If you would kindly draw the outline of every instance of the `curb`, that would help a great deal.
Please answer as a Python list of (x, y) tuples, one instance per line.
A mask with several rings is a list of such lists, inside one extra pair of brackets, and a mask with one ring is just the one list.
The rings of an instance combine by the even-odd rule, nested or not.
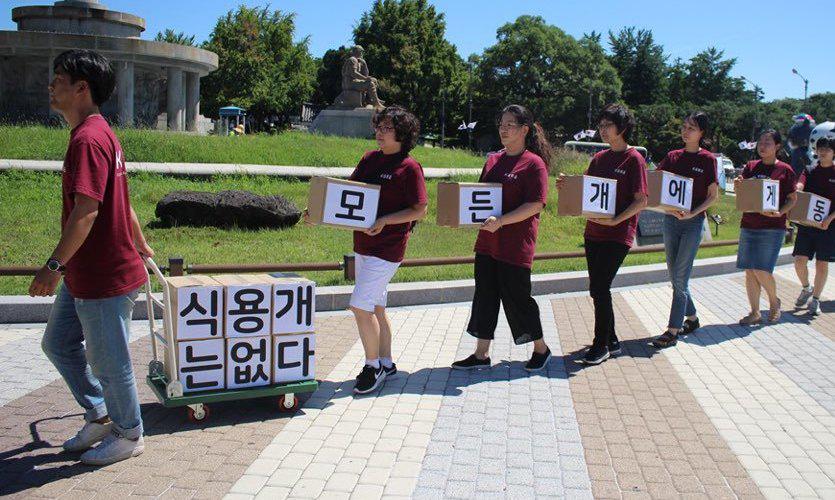
[[(388, 291), (388, 307), (466, 302), (472, 300), (474, 289), (474, 279), (428, 282), (396, 283), (390, 285)], [(27, 323), (46, 323), (54, 297), (0, 296), (0, 324)], [(556, 273), (532, 275), (533, 296), (588, 291), (588, 276), (586, 270)], [(664, 282), (668, 281), (666, 264), (648, 264), (621, 268), (613, 283), (612, 288)], [(316, 308), (318, 312), (343, 310), (347, 309), (353, 285), (318, 287), (316, 297)], [(693, 278), (733, 273), (738, 272), (735, 265), (736, 256), (727, 256), (696, 260), (692, 273)], [(135, 305), (134, 320), (147, 319), (147, 307), (143, 292)], [(791, 247), (784, 247), (779, 254), (777, 266), (792, 263)]]

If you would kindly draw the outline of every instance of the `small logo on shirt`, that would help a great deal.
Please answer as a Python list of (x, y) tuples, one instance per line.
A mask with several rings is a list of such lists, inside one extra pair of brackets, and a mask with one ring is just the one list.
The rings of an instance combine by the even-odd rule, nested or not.
[(831, 178), (827, 180), (830, 182), (831, 183), (835, 183), (835, 178)]
[(626, 175), (626, 169), (620, 168), (618, 168), (614, 170), (615, 173), (621, 175)]
[(392, 180), (393, 178), (393, 174), (389, 173), (383, 173), (385, 174), (381, 174), (380, 177), (382, 179), (388, 180)]
[(506, 173), (505, 176), (506, 179), (514, 180), (518, 179), (518, 175), (516, 174), (510, 173)]
[(700, 174), (704, 173), (704, 169), (697, 167), (692, 167), (692, 171), (696, 172)]
[(116, 150), (115, 173), (117, 177), (126, 175), (126, 166), (123, 160), (122, 155), (122, 150)]

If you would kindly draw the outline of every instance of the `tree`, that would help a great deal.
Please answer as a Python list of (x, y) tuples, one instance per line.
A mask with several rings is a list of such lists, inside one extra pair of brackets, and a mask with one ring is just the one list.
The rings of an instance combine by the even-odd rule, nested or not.
[(592, 95), (594, 115), (602, 105), (617, 98), (620, 93), (621, 83), (613, 67), (609, 64), (601, 47), (591, 36), (579, 42), (555, 26), (549, 25), (541, 17), (525, 15), (497, 29), (497, 43), (485, 50), (477, 70), (475, 99), (478, 119), (491, 124), (490, 133), (496, 138), (496, 132), (492, 125), (496, 113), (507, 104), (518, 103), (528, 107), (551, 135), (565, 136), (588, 126), (589, 95)]
[(338, 49), (328, 49), (318, 63), (316, 83), (316, 87), (312, 99), (313, 103), (320, 106), (326, 106), (332, 104), (334, 100), (341, 92), (341, 73), (343, 64), (345, 60), (350, 54), (350, 48), (341, 45)]
[(631, 106), (637, 106), (645, 104), (654, 104), (662, 101), (665, 93), (665, 78), (667, 71), (666, 57), (662, 46), (654, 42), (652, 31), (630, 27), (622, 29), (616, 34), (609, 30), (609, 42), (611, 53), (609, 61), (616, 70), (622, 82), (622, 93), (624, 101)]
[(445, 39), (446, 24), (443, 14), (438, 13), (426, 0), (376, 0), (370, 10), (363, 14), (354, 30), (354, 41), (365, 48), (365, 57), (372, 75), (377, 78), (380, 86), (379, 95), (386, 103), (402, 105), (414, 112), (421, 121), (423, 131), (438, 131), (440, 123), (441, 100), (446, 103), (447, 129), (461, 118), (466, 94), (466, 66), (453, 45)]
[(308, 50), (308, 37), (298, 42), (293, 41), (295, 27), (293, 14), (284, 14), (277, 10), (272, 12), (267, 8), (251, 8), (240, 6), (219, 19), (209, 39), (203, 47), (219, 55), (219, 69), (203, 78), (201, 91), (204, 107), (210, 116), (216, 116), (220, 107), (232, 104), (247, 109), (257, 129), (265, 118), (275, 115), (286, 120), (290, 114), (297, 113), (301, 103), (309, 99), (314, 89), (315, 73), (315, 64)]
[(165, 29), (164, 32), (158, 32), (154, 40), (155, 41), (190, 46), (195, 46), (195, 35), (187, 35), (183, 32), (176, 32), (171, 29)]
[(745, 96), (744, 83), (741, 79), (731, 77), (730, 73), (736, 62), (735, 58), (723, 59), (724, 52), (711, 47), (695, 55), (690, 61), (687, 68), (686, 86), (688, 90), (689, 100), (695, 104), (700, 105), (719, 100), (735, 100)]

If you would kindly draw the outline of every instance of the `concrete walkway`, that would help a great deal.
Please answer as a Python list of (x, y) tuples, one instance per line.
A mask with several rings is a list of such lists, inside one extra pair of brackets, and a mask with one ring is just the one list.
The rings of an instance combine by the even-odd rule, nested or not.
[[(141, 383), (140, 396), (146, 428), (146, 452), (141, 457), (99, 469), (78, 465), (76, 456), (56, 448), (81, 425), (80, 411), (62, 382), (38, 349), (43, 325), (0, 325), (0, 494), (15, 497), (121, 498), (133, 496), (183, 498), (835, 498), (835, 295), (823, 296), (823, 315), (812, 317), (791, 307), (799, 287), (792, 269), (782, 266), (776, 273), (785, 316), (780, 322), (747, 329), (735, 324), (748, 310), (741, 273), (693, 279), (691, 286), (703, 327), (671, 348), (659, 352), (647, 344), (666, 325), (671, 289), (665, 282), (613, 290), (618, 334), (624, 347), (623, 354), (593, 368), (575, 363), (592, 337), (593, 305), (585, 292), (538, 297), (545, 338), (555, 355), (546, 372), (530, 375), (521, 368), (531, 346), (514, 346), (503, 318), (492, 351), (492, 369), (467, 373), (449, 370), (450, 362), (471, 352), (475, 341), (463, 332), (470, 311), (467, 303), (392, 308), (393, 351), (400, 373), (377, 394), (356, 398), (350, 392), (363, 358), (353, 318), (344, 312), (320, 313), (317, 319), (317, 369), (321, 382), (319, 390), (303, 399), (302, 410), (291, 418), (277, 413), (273, 400), (214, 404), (210, 421), (195, 425), (184, 420), (182, 411), (163, 408)], [(143, 379), (150, 354), (146, 323), (136, 321), (132, 351), (136, 376)]]
[[(265, 175), (283, 177), (310, 178), (316, 176), (326, 176), (340, 178), (348, 178), (353, 171), (353, 167), (321, 167), (299, 166), (285, 166), (240, 164), (174, 163), (127, 162), (128, 171), (148, 172), (164, 174), (209, 176), (214, 175)], [(0, 159), (0, 170), (19, 170), (49, 172), (61, 172), (63, 163), (61, 161), (41, 160), (20, 160)], [(477, 168), (434, 168), (424, 167), (424, 174), (426, 178), (448, 178), (455, 175), (479, 175), (481, 170)]]

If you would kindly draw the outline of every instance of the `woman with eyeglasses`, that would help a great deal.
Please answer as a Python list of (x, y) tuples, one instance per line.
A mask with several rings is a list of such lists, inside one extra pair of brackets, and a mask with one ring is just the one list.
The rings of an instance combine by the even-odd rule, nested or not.
[(671, 210), (664, 217), (663, 233), (667, 266), (671, 279), (673, 294), (667, 329), (651, 343), (657, 348), (664, 348), (676, 345), (679, 335), (686, 335), (701, 327), (696, 309), (689, 290), (689, 280), (702, 237), (706, 210), (717, 201), (719, 195), (715, 157), (707, 148), (706, 135), (709, 123), (708, 116), (702, 112), (695, 112), (688, 115), (682, 123), (681, 134), (684, 148), (670, 151), (660, 163), (658, 169), (693, 179), (691, 211)]
[(531, 295), (531, 271), (541, 213), (547, 201), (548, 187), (548, 166), (551, 156), (551, 147), (541, 126), (537, 123), (529, 110), (519, 105), (509, 105), (497, 116), (499, 134), (504, 150), (489, 156), (481, 174), (480, 182), (502, 183), (502, 216), (488, 218), (481, 226), (474, 248), (476, 254), (474, 267), (475, 289), (467, 332), (478, 339), (475, 351), (470, 357), (452, 363), (453, 369), (468, 370), (490, 367), (489, 349), (497, 326), (499, 310), (503, 306), (514, 342), (518, 345), (533, 342), (533, 353), (525, 368), (531, 372), (545, 369), (551, 357), (551, 351), (545, 342), (537, 304)]
[(404, 257), (408, 240), (414, 224), (427, 214), (428, 200), (422, 166), (408, 154), (416, 144), (419, 131), (419, 122), (413, 114), (398, 106), (389, 106), (374, 114), (373, 123), (378, 150), (365, 153), (349, 180), (379, 185), (380, 191), (376, 223), (365, 231), (354, 231), (353, 238), (355, 257), (355, 285), (349, 304), (356, 320), (365, 355), (365, 364), (356, 379), (354, 394), (367, 394), (381, 387), (385, 379), (397, 373), (391, 350), (392, 339), (391, 326), (386, 313), (387, 287)]
[[(609, 144), (610, 148), (599, 152), (593, 157), (585, 174), (617, 180), (614, 219), (588, 219), (585, 230), (584, 243), (589, 279), (589, 289), (594, 305), (594, 341), (582, 360), (584, 364), (597, 365), (622, 350), (616, 333), (611, 291), (612, 282), (632, 245), (637, 231), (638, 214), (647, 204), (647, 189), (646, 164), (642, 155), (627, 143), (635, 124), (634, 116), (624, 105), (610, 104), (599, 114), (598, 127), (602, 140)], [(561, 189), (564, 175), (560, 175), (556, 183), (557, 189)]]

